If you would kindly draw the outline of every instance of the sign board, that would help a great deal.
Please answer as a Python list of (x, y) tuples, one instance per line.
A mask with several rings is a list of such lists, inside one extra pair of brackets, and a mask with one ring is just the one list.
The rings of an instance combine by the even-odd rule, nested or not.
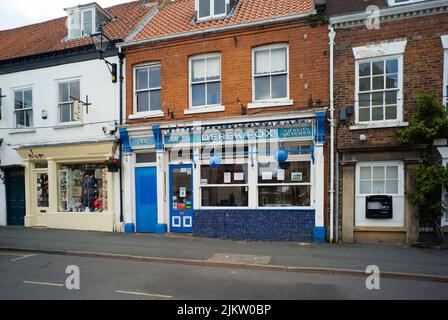
[(73, 116), (74, 116), (73, 120), (79, 122), (83, 122), (83, 108), (84, 106), (82, 102), (78, 100), (75, 100), (73, 103)]

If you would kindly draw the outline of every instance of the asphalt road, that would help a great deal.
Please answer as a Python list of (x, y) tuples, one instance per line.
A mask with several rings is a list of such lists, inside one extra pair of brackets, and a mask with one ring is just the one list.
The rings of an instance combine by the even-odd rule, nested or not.
[[(86, 258), (51, 255), (38, 255), (8, 252), (0, 252), (0, 299), (53, 299), (57, 300), (84, 299), (104, 300), (102, 299), (189, 300), (271, 300), (284, 299), (288, 300), (307, 299), (448, 299), (448, 283), (444, 283), (382, 279), (380, 283), (380, 290), (366, 290), (364, 277), (349, 277), (248, 270), (238, 270), (207, 267), (199, 267), (92, 258)], [(64, 272), (71, 264), (80, 268), (80, 290), (69, 290), (64, 286), (68, 275)]]

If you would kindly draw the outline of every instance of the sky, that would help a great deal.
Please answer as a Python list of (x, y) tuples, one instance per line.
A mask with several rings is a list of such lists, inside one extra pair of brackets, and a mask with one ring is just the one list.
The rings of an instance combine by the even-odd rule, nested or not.
[(55, 18), (65, 16), (64, 8), (75, 6), (81, 4), (96, 2), (104, 8), (110, 6), (131, 1), (132, 0), (0, 0), (0, 30), (9, 29), (30, 24), (41, 22)]

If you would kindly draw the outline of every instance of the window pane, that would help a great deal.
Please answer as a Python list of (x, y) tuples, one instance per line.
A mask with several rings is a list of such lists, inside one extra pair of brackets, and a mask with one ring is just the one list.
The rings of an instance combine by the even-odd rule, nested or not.
[(15, 105), (15, 109), (23, 109), (24, 105), (23, 104), (23, 91), (18, 91), (14, 92)]
[(255, 100), (269, 100), (270, 98), (270, 78), (269, 76), (267, 77), (259, 77), (255, 78)]
[(373, 77), (372, 84), (372, 89), (375, 90), (384, 89), (384, 77), (382, 76), (376, 76), (378, 77)]
[(208, 105), (212, 105), (219, 104), (221, 99), (221, 83), (219, 82), (215, 82), (217, 83), (208, 83), (207, 86), (207, 103)]
[(389, 194), (397, 194), (398, 192), (398, 180), (391, 180), (386, 182), (386, 193)]
[(211, 58), (207, 59), (207, 80), (219, 80), (220, 78), (220, 58), (218, 57), (214, 57), (216, 58)]
[(136, 153), (136, 163), (152, 163), (157, 161), (156, 158), (156, 153), (152, 152), (150, 153)]
[(248, 207), (248, 192), (247, 187), (201, 187), (202, 202), (202, 206), (207, 207)]
[(282, 98), (286, 98), (287, 96), (287, 75), (275, 75), (277, 76), (272, 76), (272, 99)]
[(370, 121), (370, 109), (368, 108), (360, 108), (359, 111), (359, 121)]
[(371, 182), (370, 180), (368, 181), (361, 181), (360, 184), (360, 193), (363, 194), (371, 194)]
[(370, 106), (370, 94), (368, 93), (366, 94), (359, 94), (359, 106)]
[(383, 120), (383, 107), (376, 107), (372, 108), (372, 121), (376, 121)]
[(359, 81), (359, 90), (362, 91), (370, 91), (370, 83), (371, 79), (369, 78), (361, 78)]
[(222, 184), (246, 184), (248, 177), (248, 164), (224, 164), (217, 168), (213, 168), (208, 165), (201, 165), (201, 185)]
[(210, 16), (210, 0), (199, 0), (199, 17), (201, 18)]
[(359, 64), (359, 76), (369, 76), (370, 74), (370, 63), (361, 63), (363, 64)]
[(25, 125), (29, 127), (31, 127), (33, 124), (33, 112), (32, 110), (29, 110), (25, 111)]
[(391, 88), (398, 88), (398, 75), (396, 74), (394, 75), (388, 75), (386, 78), (386, 86), (388, 89)]
[(271, 52), (271, 72), (285, 72), (287, 69), (287, 56), (286, 58), (287, 49), (285, 48), (282, 48), (278, 49), (273, 49)]
[(363, 167), (361, 168), (360, 169), (360, 179), (366, 180), (370, 180), (371, 178), (371, 167)]
[[(70, 83), (70, 96), (79, 100), (80, 98), (80, 83), (79, 81), (75, 81)], [(70, 101), (72, 100), (71, 98)]]
[(384, 181), (373, 181), (373, 194), (383, 194), (385, 192), (385, 188)]
[(148, 69), (146, 68), (144, 69), (137, 69), (136, 72), (136, 89), (138, 90), (145, 89), (149, 88), (148, 79)]
[(395, 60), (390, 60), (386, 61), (386, 73), (390, 74), (391, 73), (398, 73), (398, 60), (394, 59)]
[(192, 105), (195, 106), (202, 106), (206, 105), (205, 96), (205, 84), (199, 84), (195, 85), (192, 85)]
[(68, 102), (69, 100), (69, 84), (67, 83), (60, 83), (59, 86), (59, 102)]
[(260, 186), (258, 191), (259, 195), (259, 207), (281, 207), (304, 206), (310, 206), (310, 192), (311, 188), (308, 184), (303, 186)]
[(382, 92), (378, 93), (372, 93), (372, 106), (376, 106), (380, 105), (381, 106), (383, 105), (383, 101), (384, 93)]
[(380, 167), (373, 167), (373, 179), (376, 180), (383, 180), (385, 179), (384, 170), (385, 170), (383, 166), (378, 166)]
[(311, 161), (296, 161), (294, 162), (287, 162), (281, 163), (277, 162), (263, 163), (259, 163), (258, 176), (258, 183), (262, 184), (275, 183), (309, 183), (311, 180)]
[(386, 179), (398, 179), (398, 167), (396, 166), (388, 166), (386, 172)]
[(161, 86), (161, 67), (159, 66), (155, 66), (157, 67), (153, 67), (149, 68), (149, 88), (160, 88)]
[(386, 94), (386, 104), (388, 105), (393, 104), (397, 104), (397, 92), (395, 91), (387, 91)]
[(25, 91), (24, 92), (24, 107), (27, 108), (32, 108), (32, 92), (31, 90), (27, 90)]
[(155, 90), (150, 92), (150, 110), (153, 111), (160, 111), (161, 109), (161, 90)]
[(255, 74), (266, 74), (270, 72), (270, 68), (269, 57), (270, 51), (268, 50), (264, 50), (260, 51), (256, 51), (255, 54)]
[(69, 104), (63, 104), (65, 105), (60, 105), (60, 122), (70, 122), (72, 121), (71, 112), (71, 105)]
[(40, 173), (36, 175), (36, 185), (37, 207), (41, 208), (48, 207), (49, 207), (49, 197), (48, 178), (48, 174)]
[(387, 106), (386, 108), (386, 112), (385, 116), (386, 120), (393, 120), (397, 119), (397, 107), (395, 106)]
[(147, 92), (139, 92), (141, 93), (137, 93), (137, 112), (142, 112), (149, 111), (149, 93)]
[(376, 62), (373, 62), (372, 65), (372, 71), (373, 75), (377, 75), (384, 74), (384, 61), (380, 61)]
[(205, 81), (206, 70), (205, 69), (205, 59), (200, 59), (198, 60), (192, 60), (192, 81), (195, 82), (201, 81)]
[(22, 111), (17, 111), (16, 114), (16, 125), (17, 127), (21, 127), (25, 126), (25, 121), (24, 112)]
[(83, 12), (83, 34), (86, 35), (86, 34), (88, 35), (92, 34), (93, 30), (93, 18), (92, 11), (90, 10)]
[(214, 0), (214, 14), (217, 15), (223, 14), (226, 13), (225, 2), (225, 0)]

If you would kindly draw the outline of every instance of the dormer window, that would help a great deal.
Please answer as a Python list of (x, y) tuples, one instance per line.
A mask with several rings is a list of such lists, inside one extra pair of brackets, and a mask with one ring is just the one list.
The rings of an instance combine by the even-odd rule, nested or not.
[(68, 16), (68, 39), (74, 39), (88, 36), (96, 32), (101, 24), (105, 24), (112, 19), (102, 8), (95, 4), (91, 4), (89, 5), (79, 6), (66, 9)]
[(224, 17), (230, 12), (231, 4), (237, 2), (232, 0), (196, 0), (196, 7), (197, 17), (198, 21), (219, 18)]

